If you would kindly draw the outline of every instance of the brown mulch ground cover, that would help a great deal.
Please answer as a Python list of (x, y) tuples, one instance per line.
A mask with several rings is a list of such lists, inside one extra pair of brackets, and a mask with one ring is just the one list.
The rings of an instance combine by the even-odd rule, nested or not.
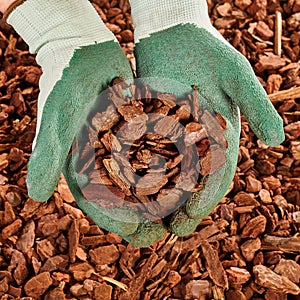
[[(230, 0), (225, 1), (209, 1), (210, 16), (215, 27), (242, 53), (249, 59), (258, 77), (284, 120), (286, 139), (282, 145), (275, 147), (267, 147), (256, 138), (243, 117), (238, 166), (233, 182), (227, 194), (213, 212), (201, 222), (195, 233), (181, 239), (170, 234), (151, 247), (140, 249), (128, 244), (116, 235), (100, 229), (78, 209), (62, 178), (59, 183), (56, 191), (47, 203), (38, 203), (27, 197), (25, 181), (26, 170), (36, 123), (36, 107), (39, 90), (38, 81), (41, 71), (24, 42), (8, 25), (1, 21), (0, 26), (0, 226), (0, 299), (104, 299), (144, 299), (226, 299), (230, 300), (259, 299), (273, 300), (300, 299), (300, 232), (300, 82), (299, 73), (300, 29), (300, 0), (281, 1), (273, 0)], [(125, 0), (94, 0), (93, 4), (102, 18), (116, 35), (134, 68), (133, 49), (133, 32), (129, 3)]]

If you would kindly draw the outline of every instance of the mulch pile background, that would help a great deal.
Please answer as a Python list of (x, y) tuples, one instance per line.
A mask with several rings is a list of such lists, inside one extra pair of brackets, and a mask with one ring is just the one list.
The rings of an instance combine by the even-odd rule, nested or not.
[[(160, 299), (226, 299), (230, 300), (259, 299), (273, 300), (300, 299), (300, 238), (299, 234), (300, 218), (300, 90), (299, 68), (300, 34), (300, 0), (281, 1), (273, 0), (231, 0), (225, 1), (209, 1), (210, 16), (215, 27), (242, 53), (249, 59), (258, 77), (284, 121), (286, 138), (282, 145), (275, 147), (267, 147), (256, 138), (243, 117), (238, 166), (233, 182), (226, 196), (210, 215), (204, 219), (193, 234), (182, 239), (170, 234), (149, 248), (139, 249), (125, 242), (118, 236), (100, 229), (78, 209), (62, 177), (54, 194), (47, 203), (38, 203), (27, 197), (25, 181), (27, 162), (30, 155), (36, 122), (36, 107), (39, 90), (38, 82), (41, 71), (22, 39), (4, 21), (0, 23), (0, 226), (0, 299), (101, 299), (105, 300), (114, 299)], [(116, 35), (134, 68), (133, 47), (133, 29), (128, 1), (94, 0), (93, 4), (104, 21)], [(278, 29), (282, 23), (282, 39)]]

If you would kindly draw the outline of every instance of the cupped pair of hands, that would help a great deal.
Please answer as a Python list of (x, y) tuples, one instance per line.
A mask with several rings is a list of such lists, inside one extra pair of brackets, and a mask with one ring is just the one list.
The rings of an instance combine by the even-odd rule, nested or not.
[[(239, 144), (240, 126), (240, 110), (245, 115), (250, 126), (260, 140), (271, 147), (284, 141), (283, 122), (272, 105), (247, 60), (221, 37), (211, 25), (204, 28), (193, 23), (177, 24), (150, 34), (146, 37), (139, 39), (135, 46), (138, 78), (147, 79), (151, 89), (181, 96), (191, 92), (191, 86), (197, 86), (200, 95), (199, 100), (201, 105), (207, 106), (224, 117), (226, 121), (225, 135), (229, 147), (225, 150), (226, 164), (210, 177), (212, 184), (205, 186), (200, 192), (192, 194), (181, 207), (174, 211), (165, 223), (149, 221), (128, 207), (106, 209), (86, 200), (79, 187), (77, 174), (69, 150), (82, 122), (99, 95), (115, 77), (122, 77), (128, 82), (132, 81), (133, 75), (130, 65), (120, 46), (114, 38), (103, 38), (92, 35), (77, 34), (80, 18), (88, 32), (102, 30), (87, 20), (85, 10), (74, 13), (74, 7), (63, 7), (54, 26), (47, 27), (44, 34), (35, 28), (28, 29), (40, 34), (25, 33), (18, 23), (24, 15), (36, 13), (41, 21), (47, 12), (40, 13), (38, 5), (48, 5), (36, 0), (27, 0), (12, 12), (8, 20), (31, 47), (32, 52), (38, 52), (37, 60), (44, 69), (40, 84), (41, 89), (39, 103), (38, 132), (28, 166), (27, 183), (29, 196), (38, 201), (47, 201), (54, 191), (62, 171), (79, 207), (93, 219), (96, 224), (105, 229), (117, 233), (130, 243), (140, 247), (145, 247), (162, 238), (167, 231), (182, 236), (192, 233), (203, 218), (211, 212), (225, 194), (232, 180), (236, 168)], [(58, 8), (48, 7), (48, 13), (55, 14)], [(34, 5), (35, 9), (29, 13), (30, 4)], [(95, 14), (91, 13), (92, 18), (97, 24)], [(86, 9), (91, 10), (89, 4)]]

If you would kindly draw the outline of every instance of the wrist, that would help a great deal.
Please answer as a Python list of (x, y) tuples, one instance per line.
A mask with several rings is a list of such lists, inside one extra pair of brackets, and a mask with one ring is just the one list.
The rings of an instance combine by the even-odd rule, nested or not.
[(130, 0), (132, 16), (135, 27), (135, 42), (137, 42), (141, 39), (150, 36), (150, 34), (181, 24), (195, 24), (197, 27), (204, 28), (212, 27), (209, 18), (206, 0), (162, 0)]

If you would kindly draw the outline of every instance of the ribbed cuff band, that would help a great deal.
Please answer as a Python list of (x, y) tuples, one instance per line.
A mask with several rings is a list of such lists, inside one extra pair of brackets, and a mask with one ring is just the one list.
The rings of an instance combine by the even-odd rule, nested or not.
[(141, 39), (147, 37), (151, 34), (174, 26), (180, 24), (185, 24), (190, 23), (202, 28), (208, 28), (211, 24), (208, 15), (206, 0), (134, 0), (130, 0), (132, 15), (135, 27), (135, 41), (137, 42)]

